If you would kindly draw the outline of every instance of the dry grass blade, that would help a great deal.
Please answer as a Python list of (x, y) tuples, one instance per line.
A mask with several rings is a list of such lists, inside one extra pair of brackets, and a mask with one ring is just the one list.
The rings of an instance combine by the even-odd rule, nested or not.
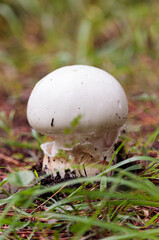
[(30, 213), (32, 214), (36, 211), (41, 207), (52, 198), (64, 188), (67, 184), (66, 182), (61, 188), (52, 195), (45, 201), (34, 210)]
[(0, 154), (0, 158), (8, 162), (15, 164), (15, 165), (19, 165), (19, 161), (16, 160), (11, 157), (9, 157), (1, 153)]

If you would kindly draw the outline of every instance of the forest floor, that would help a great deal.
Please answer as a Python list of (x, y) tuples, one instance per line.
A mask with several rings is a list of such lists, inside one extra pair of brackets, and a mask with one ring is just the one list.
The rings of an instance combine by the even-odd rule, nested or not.
[[(21, 170), (37, 170), (38, 174), (40, 174), (43, 154), (39, 147), (39, 143), (44, 140), (43, 136), (32, 134), (31, 129), (27, 122), (25, 113), (19, 116), (16, 112), (19, 109), (26, 109), (26, 100), (23, 104), (21, 101), (17, 107), (11, 102), (8, 104), (6, 100), (1, 96), (0, 102), (1, 124), (0, 136), (1, 141), (0, 158), (1, 163), (0, 174), (0, 180), (2, 181), (7, 178), (8, 174), (11, 174)], [(136, 99), (129, 103), (129, 116), (127, 122), (127, 130), (123, 137), (128, 138), (128, 140), (117, 154), (118, 162), (122, 162), (128, 158), (139, 156), (148, 156), (157, 160), (159, 156), (159, 141), (158, 137), (159, 131), (158, 125), (159, 121), (159, 117), (158, 113), (159, 107), (156, 99)], [(62, 239), (64, 240), (69, 239), (73, 236), (74, 230), (68, 231), (66, 226), (69, 220), (65, 219), (63, 221), (59, 226), (63, 226), (63, 230), (59, 230), (57, 216), (50, 220), (45, 217), (44, 219), (39, 215), (37, 219), (34, 215), (34, 210), (38, 213), (43, 212), (49, 206), (51, 206), (50, 201), (55, 194), (57, 198), (56, 201), (66, 198), (66, 193), (62, 191), (65, 186), (64, 181), (63, 185), (52, 194), (40, 196), (33, 200), (34, 206), (31, 204), (26, 208), (24, 203), (17, 204), (19, 209), (23, 209), (30, 216), (24, 216), (24, 212), (18, 219), (21, 223), (19, 229), (14, 227), (13, 228), (6, 239), (28, 239), (31, 235), (33, 239)], [(159, 222), (159, 208), (151, 204), (145, 205), (128, 204), (124, 207), (117, 208), (116, 203), (112, 212), (117, 215), (122, 214), (133, 213), (133, 217), (130, 218), (128, 222), (135, 226), (139, 229), (143, 228), (144, 224), (150, 223), (144, 229), (153, 229)], [(128, 164), (123, 168), (132, 168), (132, 173), (139, 177), (149, 179), (153, 183), (158, 185), (159, 167), (157, 166), (154, 170), (155, 163), (151, 165), (143, 158), (142, 162), (137, 160), (132, 163)], [(6, 211), (8, 202), (1, 203), (0, 213), (6, 212), (4, 219), (2, 221), (1, 233), (9, 229), (11, 219), (15, 217), (17, 212), (15, 209), (14, 204)], [(87, 239), (104, 239), (103, 237), (111, 236), (111, 229), (100, 231), (96, 225), (96, 229), (92, 230), (88, 227), (86, 232), (81, 239), (86, 239), (87, 235), (91, 237)], [(9, 185), (5, 189), (11, 197), (19, 188), (13, 185), (14, 186)], [(94, 212), (94, 207), (92, 204), (95, 200), (88, 197), (82, 201), (87, 203), (89, 207)], [(91, 191), (95, 188), (100, 189), (99, 185), (94, 183), (84, 191)], [(48, 225), (44, 231), (44, 226), (35, 230), (35, 226), (37, 222)], [(78, 214), (75, 210), (74, 216), (85, 215), (82, 209)], [(0, 195), (2, 199), (8, 198), (4, 193)], [(60, 197), (57, 197), (60, 190), (61, 194)], [(130, 234), (127, 239), (131, 239), (131, 234)], [(76, 201), (68, 204), (76, 204)], [(139, 166), (136, 168), (132, 166)], [(75, 219), (71, 221), (76, 221), (76, 217)], [(8, 223), (5, 219), (8, 219)]]

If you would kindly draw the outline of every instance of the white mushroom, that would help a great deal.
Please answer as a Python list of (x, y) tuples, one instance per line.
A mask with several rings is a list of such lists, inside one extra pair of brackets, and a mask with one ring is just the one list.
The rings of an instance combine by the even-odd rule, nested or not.
[[(52, 142), (42, 144), (41, 148), (44, 151), (43, 168), (47, 173), (52, 173), (54, 177), (65, 177), (68, 175), (85, 176), (93, 176), (99, 173), (105, 165), (111, 158), (114, 144), (118, 139), (121, 130), (126, 120), (128, 112), (128, 105), (126, 96), (123, 89), (117, 80), (112, 76), (106, 72), (95, 67), (82, 65), (74, 65), (60, 68), (52, 72), (37, 83), (32, 92), (29, 99), (27, 109), (27, 115), (29, 123), (35, 130), (41, 133), (54, 136), (56, 140)], [(65, 130), (69, 128), (74, 119), (78, 119), (79, 116), (79, 122), (76, 127), (70, 134), (65, 134)], [(58, 154), (60, 149), (64, 151), (63, 156)], [(73, 144), (76, 140), (77, 143)]]

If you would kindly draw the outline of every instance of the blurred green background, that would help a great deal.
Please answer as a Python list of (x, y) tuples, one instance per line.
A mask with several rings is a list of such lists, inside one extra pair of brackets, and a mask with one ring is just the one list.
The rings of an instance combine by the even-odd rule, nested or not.
[(16, 107), (18, 103), (26, 104), (30, 92), (37, 81), (47, 74), (55, 69), (65, 65), (78, 64), (86, 64), (99, 67), (107, 71), (116, 77), (120, 82), (126, 91), (130, 102), (133, 96), (144, 94), (151, 98), (156, 98), (159, 91), (159, 64), (159, 4), (159, 0), (73, 0), (0, 0), (0, 98), (4, 100), (8, 103), (14, 103)]

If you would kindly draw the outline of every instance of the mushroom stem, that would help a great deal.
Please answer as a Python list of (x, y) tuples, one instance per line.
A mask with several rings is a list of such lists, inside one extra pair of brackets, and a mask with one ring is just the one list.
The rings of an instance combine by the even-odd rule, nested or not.
[[(78, 135), (80, 142), (68, 147), (66, 147), (70, 140), (74, 139), (67, 136), (63, 135), (63, 138), (58, 136), (56, 140), (52, 142), (48, 142), (41, 145), (41, 147), (44, 153), (43, 165), (43, 169), (46, 173), (51, 174), (54, 176), (59, 172), (61, 177), (64, 177), (68, 168), (71, 172), (75, 171), (77, 176), (94, 176), (100, 172), (101, 172), (101, 167), (104, 171), (105, 166), (109, 163), (112, 157), (114, 148), (113, 146), (117, 139), (120, 134), (119, 130), (109, 130), (104, 134), (100, 136), (96, 136), (93, 132), (88, 136)], [(59, 150), (63, 150), (62, 154)], [(80, 170), (82, 166), (82, 171)]]

